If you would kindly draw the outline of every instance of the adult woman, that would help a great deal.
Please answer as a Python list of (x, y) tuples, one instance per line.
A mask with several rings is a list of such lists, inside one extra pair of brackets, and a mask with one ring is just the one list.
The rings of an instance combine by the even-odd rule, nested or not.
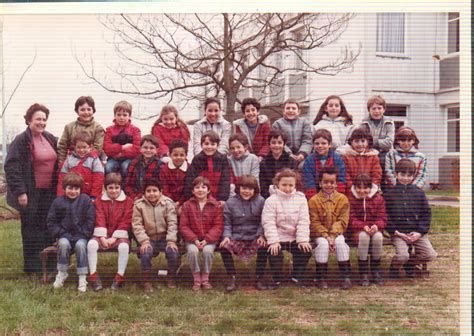
[(57, 178), (57, 138), (45, 130), (49, 114), (49, 110), (43, 105), (35, 103), (27, 109), (24, 119), (28, 126), (25, 131), (16, 136), (10, 147), (5, 163), (5, 169), (7, 184), (7, 203), (20, 212), (21, 220), (21, 230), (23, 246), (24, 272), (30, 274), (42, 272), (38, 253), (53, 242), (46, 226), (46, 217), (50, 206), (55, 197)]

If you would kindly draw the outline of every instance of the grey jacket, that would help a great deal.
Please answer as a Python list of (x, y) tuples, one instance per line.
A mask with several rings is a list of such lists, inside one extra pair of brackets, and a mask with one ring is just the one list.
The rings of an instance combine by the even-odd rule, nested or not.
[(223, 238), (227, 237), (236, 240), (240, 240), (253, 241), (263, 234), (263, 229), (261, 223), (261, 216), (265, 199), (259, 195), (254, 197), (248, 201), (243, 200), (238, 194), (229, 198), (224, 205), (224, 225)]
[(221, 154), (227, 155), (229, 149), (228, 144), (229, 139), (232, 132), (232, 125), (226, 120), (221, 116), (220, 116), (217, 122), (213, 124), (210, 124), (205, 117), (200, 120), (194, 124), (193, 129), (193, 154), (196, 155), (201, 152), (201, 137), (204, 132), (209, 131), (214, 131), (219, 135), (220, 139), (218, 150)]
[[(363, 119), (360, 125), (366, 127), (369, 131), (373, 138), (374, 144), (374, 148), (381, 152), (388, 152), (393, 147), (395, 132), (395, 126), (393, 121), (389, 118), (384, 116), (377, 127), (369, 117)], [(349, 134), (348, 139), (349, 138), (351, 134)], [(353, 127), (352, 131), (355, 129)]]
[(310, 154), (312, 150), (312, 127), (310, 123), (305, 119), (300, 117), (293, 120), (288, 120), (284, 118), (280, 118), (274, 122), (272, 127), (286, 133), (288, 139), (287, 143), (285, 147), (285, 151), (295, 154), (302, 153), (306, 156)]
[(245, 174), (250, 174), (254, 176), (258, 181), (259, 177), (260, 167), (260, 163), (258, 157), (254, 154), (247, 152), (240, 159), (236, 159), (232, 156), (228, 157), (228, 160), (232, 169), (233, 176), (239, 177)]

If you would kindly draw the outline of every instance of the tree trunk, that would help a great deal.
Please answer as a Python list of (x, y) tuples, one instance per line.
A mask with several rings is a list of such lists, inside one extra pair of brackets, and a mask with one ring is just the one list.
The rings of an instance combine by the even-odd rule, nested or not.
[(226, 92), (225, 107), (225, 113), (226, 111), (225, 119), (229, 121), (229, 122), (233, 122), (235, 117), (235, 106), (237, 99), (237, 94), (234, 92)]

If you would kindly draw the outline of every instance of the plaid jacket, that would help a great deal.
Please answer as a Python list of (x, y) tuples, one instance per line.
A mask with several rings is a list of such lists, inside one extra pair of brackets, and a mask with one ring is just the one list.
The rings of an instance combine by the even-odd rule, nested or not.
[(140, 155), (132, 161), (129, 166), (127, 176), (125, 182), (125, 192), (131, 199), (135, 200), (143, 196), (143, 185), (145, 178), (153, 178), (159, 181), (161, 160), (157, 157), (155, 157), (149, 161), (150, 162), (145, 163), (142, 155)]

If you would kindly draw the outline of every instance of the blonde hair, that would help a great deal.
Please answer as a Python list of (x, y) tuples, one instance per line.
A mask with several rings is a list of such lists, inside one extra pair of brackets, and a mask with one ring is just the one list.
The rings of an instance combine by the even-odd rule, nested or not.
[(153, 125), (152, 130), (153, 132), (153, 128), (160, 123), (162, 123), (162, 117), (170, 113), (172, 113), (175, 115), (177, 122), (176, 121), (177, 126), (185, 132), (188, 138), (190, 137), (189, 129), (188, 128), (185, 122), (179, 118), (178, 112), (175, 106), (171, 105), (165, 105), (161, 110), (160, 114), (158, 118)]
[(123, 100), (116, 103), (113, 110), (115, 115), (118, 111), (122, 111), (127, 112), (131, 117), (132, 111), (132, 105), (128, 102), (124, 100)]

